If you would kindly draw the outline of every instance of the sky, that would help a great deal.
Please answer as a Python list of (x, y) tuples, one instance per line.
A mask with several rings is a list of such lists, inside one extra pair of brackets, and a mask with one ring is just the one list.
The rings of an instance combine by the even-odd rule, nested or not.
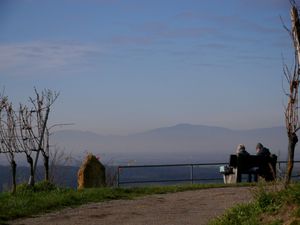
[(284, 31), (280, 16), (288, 28), (290, 26), (289, 13), (289, 0), (107, 0), (0, 0), (0, 87), (16, 105), (20, 102), (27, 103), (28, 97), (34, 95), (34, 87), (41, 91), (46, 88), (60, 92), (60, 96), (53, 106), (50, 117), (50, 123), (75, 123), (67, 128), (96, 132), (100, 134), (120, 134), (125, 135), (155, 128), (184, 123), (218, 126), (235, 129), (247, 129), (280, 126), (284, 124), (284, 106), (282, 58), (288, 66), (293, 66), (293, 50), (288, 32)]

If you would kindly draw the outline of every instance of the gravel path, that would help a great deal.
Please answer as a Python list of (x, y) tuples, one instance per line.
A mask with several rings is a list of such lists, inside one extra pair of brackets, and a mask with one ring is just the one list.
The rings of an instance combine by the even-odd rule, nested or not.
[(196, 225), (207, 224), (211, 219), (223, 214), (226, 209), (231, 207), (239, 203), (248, 202), (252, 199), (251, 188), (246, 187), (219, 188), (190, 191), (167, 194), (147, 196), (133, 200), (114, 200), (106, 202), (88, 204), (75, 208), (68, 208), (60, 211), (18, 220), (11, 221), (11, 224), (26, 225), (86, 225), (158, 225)]

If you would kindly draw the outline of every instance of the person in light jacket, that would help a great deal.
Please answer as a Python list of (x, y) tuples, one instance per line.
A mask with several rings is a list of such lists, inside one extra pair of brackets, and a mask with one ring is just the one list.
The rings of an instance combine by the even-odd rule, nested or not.
[[(236, 152), (237, 156), (240, 157), (250, 156), (250, 155), (246, 150), (246, 149), (245, 145), (241, 144), (240, 143), (237, 147)], [(250, 182), (251, 182), (252, 178), (251, 173), (248, 173), (248, 177), (247, 181)], [(242, 177), (240, 173), (238, 176), (237, 174), (237, 181), (240, 182), (241, 182)]]

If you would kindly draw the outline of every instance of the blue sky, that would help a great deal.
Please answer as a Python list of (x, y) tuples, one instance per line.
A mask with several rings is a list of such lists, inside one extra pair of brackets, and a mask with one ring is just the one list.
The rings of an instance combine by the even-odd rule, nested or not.
[(93, 131), (103, 134), (128, 134), (159, 127), (185, 123), (221, 126), (236, 129), (248, 129), (284, 125), (283, 103), (285, 98), (282, 89), (282, 54), (288, 64), (292, 66), (293, 51), (289, 37), (281, 25), (280, 15), (289, 27), (289, 0), (225, 0), (91, 0), (0, 0), (0, 85), (5, 88), (5, 92), (15, 103), (27, 101), (28, 96), (33, 96), (33, 87), (40, 89), (49, 88), (60, 92), (60, 96), (53, 108), (50, 123), (76, 123), (70, 128)]

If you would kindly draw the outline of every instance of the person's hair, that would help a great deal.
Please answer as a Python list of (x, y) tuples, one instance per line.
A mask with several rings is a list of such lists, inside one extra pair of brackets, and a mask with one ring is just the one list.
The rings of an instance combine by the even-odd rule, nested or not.
[(240, 143), (237, 147), (236, 153), (239, 153), (241, 150), (245, 150), (245, 145), (241, 144)]
[(263, 147), (264, 146), (260, 143), (259, 142), (256, 146), (256, 149), (262, 149)]

